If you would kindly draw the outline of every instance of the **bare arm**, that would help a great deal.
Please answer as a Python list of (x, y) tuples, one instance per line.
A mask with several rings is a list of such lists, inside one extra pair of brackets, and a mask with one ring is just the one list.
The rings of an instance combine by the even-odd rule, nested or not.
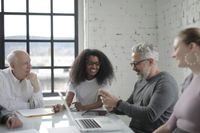
[(94, 109), (102, 107), (103, 104), (101, 100), (100, 96), (98, 96), (97, 101), (95, 103), (86, 105), (81, 105), (81, 103), (79, 102), (75, 102), (75, 106), (78, 111), (84, 111), (92, 109)]
[[(68, 106), (70, 106), (73, 100), (75, 94), (72, 92), (68, 92), (66, 98), (65, 99)], [(58, 104), (54, 106), (53, 107), (54, 112), (61, 112), (65, 109), (64, 105)]]
[(70, 106), (73, 100), (75, 94), (72, 92), (68, 92), (67, 96), (66, 97), (66, 102), (68, 106)]
[(161, 126), (152, 133), (172, 133), (172, 132), (167, 126), (167, 124), (165, 124)]

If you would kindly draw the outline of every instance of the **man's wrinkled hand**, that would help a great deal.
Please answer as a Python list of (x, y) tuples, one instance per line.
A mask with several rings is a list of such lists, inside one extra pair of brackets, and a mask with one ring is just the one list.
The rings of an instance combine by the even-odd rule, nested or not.
[(16, 117), (9, 117), (7, 121), (6, 122), (6, 126), (11, 129), (13, 128), (17, 128), (22, 126), (23, 125), (20, 119)]
[(110, 108), (116, 107), (117, 103), (119, 100), (119, 98), (113, 95), (112, 95), (108, 92), (104, 90), (100, 90), (99, 93), (101, 96), (102, 101), (105, 106), (106, 108), (106, 106)]
[(58, 104), (53, 106), (53, 110), (55, 113), (64, 111), (65, 108), (64, 105)]
[(39, 87), (39, 82), (36, 74), (31, 72), (27, 77), (28, 81), (29, 79), (33, 87), (35, 93), (37, 93), (38, 92), (40, 88)]

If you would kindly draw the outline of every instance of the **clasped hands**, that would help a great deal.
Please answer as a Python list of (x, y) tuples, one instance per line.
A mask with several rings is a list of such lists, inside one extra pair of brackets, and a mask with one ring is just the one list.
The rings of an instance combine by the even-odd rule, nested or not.
[(100, 96), (101, 94), (101, 98), (103, 103), (105, 107), (108, 111), (112, 111), (114, 107), (118, 106), (117, 105), (117, 103), (120, 99), (119, 98), (115, 96), (110, 94), (108, 91), (104, 90), (100, 90), (99, 93)]

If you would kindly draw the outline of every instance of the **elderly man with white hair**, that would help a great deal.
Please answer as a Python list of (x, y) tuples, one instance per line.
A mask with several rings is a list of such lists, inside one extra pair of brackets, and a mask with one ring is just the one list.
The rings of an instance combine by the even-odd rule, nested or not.
[(14, 50), (16, 51), (12, 51), (8, 56), (7, 59), (9, 63), (9, 68), (4, 69), (0, 71), (0, 104), (8, 110), (11, 111), (15, 111), (19, 109), (36, 108), (41, 107), (43, 106), (43, 102), (42, 89), (37, 77), (37, 75), (31, 72), (31, 60), (28, 54), (25, 52), (21, 50)]
[(175, 80), (169, 73), (160, 71), (157, 65), (157, 62), (159, 58), (159, 55), (156, 47), (150, 44), (140, 44), (133, 48), (132, 53), (132, 60), (131, 65), (139, 77), (134, 86), (133, 92), (130, 96), (127, 101), (125, 101), (103, 90), (100, 91), (100, 94), (102, 97), (103, 102), (108, 109), (108, 110), (118, 114), (122, 114), (127, 115), (132, 118), (129, 126), (134, 132), (139, 133), (151, 133), (158, 127), (167, 121), (171, 114), (174, 106), (178, 98), (178, 86)]

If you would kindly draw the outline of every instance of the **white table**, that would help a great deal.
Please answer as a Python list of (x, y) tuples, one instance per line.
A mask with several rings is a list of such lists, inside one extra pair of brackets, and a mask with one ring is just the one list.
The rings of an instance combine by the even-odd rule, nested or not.
[[(10, 131), (17, 131), (29, 129), (35, 129), (39, 131), (41, 133), (48, 133), (48, 128), (64, 127), (73, 126), (71, 122), (69, 121), (68, 116), (65, 111), (52, 115), (48, 116), (36, 117), (27, 118), (22, 116), (19, 116), (20, 118), (23, 122), (23, 127), (18, 128), (13, 130), (14, 129), (7, 129), (5, 125), (0, 125), (0, 133), (4, 133)], [(115, 123), (122, 127), (122, 130), (116, 132), (116, 131), (113, 133), (133, 133), (133, 131), (120, 119), (115, 115), (113, 114), (108, 114), (107, 117), (112, 118)], [(73, 112), (72, 114), (74, 118), (85, 117), (87, 116), (81, 116), (82, 112)], [(93, 117), (95, 116), (91, 116), (89, 117)], [(95, 132), (90, 132), (93, 133)], [(110, 131), (109, 133), (111, 133)]]

